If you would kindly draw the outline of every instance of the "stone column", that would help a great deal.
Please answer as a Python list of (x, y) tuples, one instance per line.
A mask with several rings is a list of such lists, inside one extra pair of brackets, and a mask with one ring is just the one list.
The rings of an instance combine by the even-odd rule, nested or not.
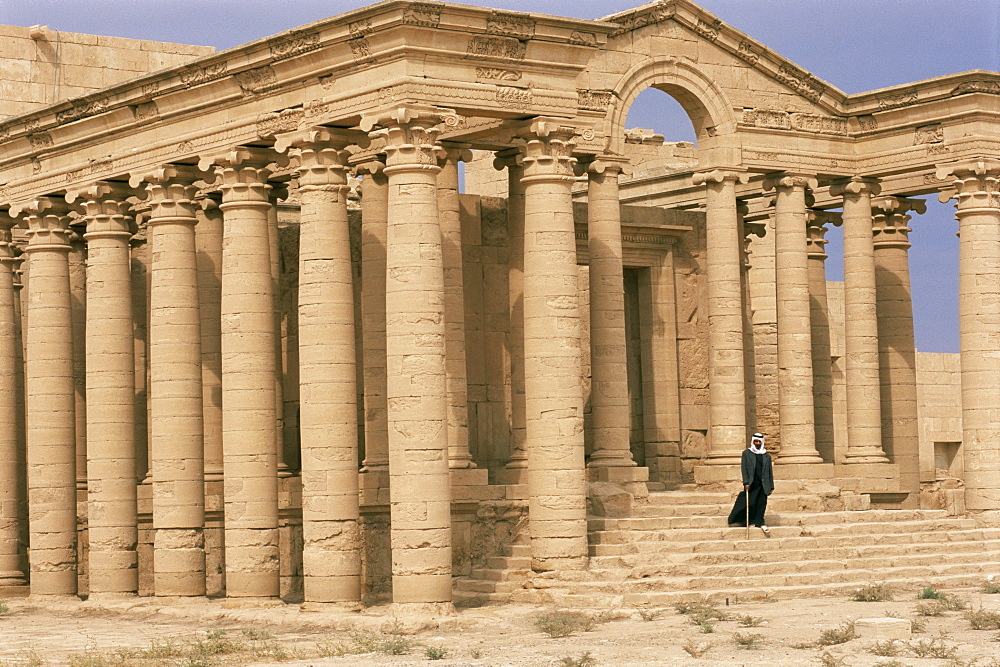
[(626, 468), (635, 466), (630, 447), (631, 411), (628, 388), (625, 325), (625, 305), (618, 178), (624, 167), (622, 162), (603, 158), (588, 164), (588, 227), (591, 367), (591, 409), (594, 446), (587, 466), (594, 468)]
[(507, 216), (508, 226), (509, 261), (508, 282), (510, 318), (508, 344), (510, 367), (511, 450), (510, 459), (506, 467), (508, 484), (522, 483), (527, 469), (527, 455), (525, 436), (524, 314), (523, 291), (524, 259), (524, 193), (522, 156), (516, 148), (497, 153), (493, 168), (507, 170), (508, 178)]
[(137, 520), (135, 425), (134, 337), (132, 314), (130, 251), (129, 244), (133, 222), (126, 199), (133, 192), (123, 184), (102, 182), (80, 192), (67, 195), (67, 201), (80, 200), (86, 227), (84, 238), (87, 243), (86, 332), (87, 470), (89, 553), (89, 596), (135, 595), (138, 591)]
[(927, 204), (922, 200), (883, 196), (872, 201), (872, 206), (881, 388), (881, 409), (883, 449), (892, 462), (899, 466), (901, 490), (911, 492), (910, 504), (916, 507), (919, 491), (919, 438), (915, 360), (914, 326), (908, 255), (909, 212), (914, 211), (923, 214)]
[[(299, 354), (304, 593), (306, 601), (358, 603), (361, 599), (361, 542), (359, 530), (359, 507), (356, 367), (353, 282), (347, 206), (348, 186), (347, 146), (360, 142), (356, 134), (324, 128), (277, 137), (276, 150), (282, 151), (291, 146), (289, 153), (296, 160), (301, 205), (299, 259)], [(367, 146), (367, 138), (361, 135), (360, 140)]]
[(75, 401), (70, 287), (68, 257), (70, 251), (68, 206), (61, 200), (44, 197), (22, 206), (12, 207), (11, 214), (26, 213), (29, 240), (26, 249), (30, 264), (26, 342), (26, 400), (29, 513), (30, 577), (32, 595), (75, 595), (77, 591), (77, 525)]
[(827, 256), (825, 252), (827, 225), (832, 224), (839, 226), (842, 222), (839, 214), (812, 209), (807, 212), (807, 239), (812, 355), (814, 390), (814, 404), (816, 447), (824, 461), (834, 462), (834, 436), (831, 334), (825, 266)]
[(226, 589), (227, 597), (273, 597), (279, 595), (277, 442), (275, 326), (271, 264), (269, 172), (267, 165), (275, 159), (270, 152), (241, 147), (221, 156), (201, 160), (203, 170), (215, 163), (222, 199), (224, 226), (221, 307), (222, 378)]
[(753, 317), (755, 311), (751, 297), (751, 271), (753, 267), (752, 250), (753, 242), (751, 237), (763, 238), (766, 234), (767, 224), (762, 220), (746, 220), (749, 208), (746, 202), (737, 199), (737, 213), (742, 241), (741, 272), (741, 281), (742, 305), (744, 374), (746, 391), (745, 419), (748, 433), (756, 432), (759, 428), (757, 411), (758, 403), (757, 376), (756, 339), (754, 335)]
[(588, 561), (584, 451), (578, 275), (572, 201), (574, 128), (560, 127), (557, 122), (540, 119), (530, 124), (522, 147), (524, 174), (524, 329), (526, 440), (528, 459), (529, 524), (533, 570), (540, 571), (586, 569)]
[(984, 160), (944, 165), (936, 171), (939, 181), (953, 176), (953, 190), (941, 194), (940, 200), (956, 199), (960, 234), (959, 294), (960, 342), (962, 385), (962, 417), (966, 507), (972, 511), (993, 510), (1000, 506), (1000, 411), (1000, 334), (1000, 160)]
[(448, 436), (450, 468), (476, 468), (469, 451), (468, 420), (468, 390), (466, 364), (465, 315), (462, 239), (459, 193), (458, 162), (471, 160), (472, 156), (469, 150), (453, 146), (447, 148), (439, 163), (442, 169), (438, 176), (438, 201), (441, 230), (445, 288), (446, 376), (448, 399)]
[(199, 201), (201, 210), (198, 214), (198, 222), (195, 228), (201, 328), (201, 349), (205, 477), (208, 482), (221, 482), (223, 478), (221, 370), (221, 287), (223, 232), (223, 219), (217, 196), (203, 196)]
[(736, 185), (738, 181), (746, 182), (746, 175), (734, 171), (717, 170), (694, 174), (694, 185), (706, 185), (706, 271), (708, 316), (708, 353), (710, 449), (706, 463), (723, 464), (738, 464), (747, 439), (746, 408), (745, 348), (743, 321), (742, 252), (743, 238), (737, 212)]
[(27, 583), (20, 556), (21, 530), (20, 521), (23, 502), (21, 478), (24, 463), (21, 451), (19, 415), (18, 364), (21, 356), (18, 349), (20, 345), (15, 304), (14, 271), (15, 255), (10, 229), (18, 222), (4, 210), (0, 210), (0, 589), (10, 586), (21, 586)]
[(361, 295), (363, 343), (365, 439), (365, 454), (362, 471), (365, 482), (363, 501), (371, 503), (387, 504), (388, 498), (378, 498), (380, 488), (388, 491), (388, 440), (386, 368), (386, 243), (388, 212), (388, 186), (382, 162), (372, 161), (358, 167), (363, 174), (362, 193), (362, 261)]
[(154, 542), (154, 589), (156, 596), (200, 596), (205, 594), (204, 518), (205, 514), (201, 335), (195, 227), (199, 205), (195, 200), (197, 189), (192, 183), (203, 175), (191, 167), (168, 165), (146, 175), (134, 175), (130, 182), (134, 187), (145, 181), (151, 208), (147, 231), (151, 259), (149, 297), (149, 410)]
[(831, 186), (830, 195), (843, 198), (845, 327), (847, 446), (845, 463), (879, 463), (888, 461), (882, 448), (880, 396), (878, 323), (876, 313), (875, 265), (872, 235), (871, 197), (879, 193), (880, 187), (874, 179), (854, 177), (848, 181), (840, 181)]
[(815, 444), (811, 330), (806, 221), (806, 187), (815, 187), (815, 180), (809, 177), (783, 174), (765, 179), (764, 188), (776, 190), (775, 213), (775, 237), (776, 269), (779, 406), (782, 445), (777, 463), (822, 463)]
[(437, 196), (438, 159), (442, 148), (436, 143), (438, 116), (434, 111), (415, 108), (396, 108), (377, 116), (363, 118), (362, 128), (370, 130), (377, 124), (383, 127), (370, 135), (385, 141), (388, 188), (388, 223), (386, 245), (386, 318), (388, 429), (393, 601), (403, 603), (450, 603), (452, 598), (451, 499), (447, 436), (446, 335), (444, 319), (445, 286)]

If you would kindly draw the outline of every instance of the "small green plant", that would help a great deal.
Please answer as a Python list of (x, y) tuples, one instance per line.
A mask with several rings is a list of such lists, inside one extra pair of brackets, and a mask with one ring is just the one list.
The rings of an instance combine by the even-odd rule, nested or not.
[(0, 599), (0, 614), (4, 614), (9, 612), (9, 607), (5, 600)]
[(707, 653), (713, 646), (713, 644), (709, 642), (696, 642), (689, 639), (682, 646), (683, 650), (691, 656), (695, 658), (699, 658)]
[(1000, 612), (988, 611), (981, 608), (975, 610), (967, 610), (964, 615), (965, 619), (969, 622), (971, 629), (978, 630), (1000, 630)]
[(920, 640), (910, 643), (909, 648), (912, 654), (919, 658), (953, 659), (957, 651), (957, 647), (948, 645), (940, 638), (930, 639)]
[(654, 621), (662, 615), (663, 611), (662, 609), (640, 609), (638, 611), (640, 618), (644, 621)]
[(592, 667), (597, 664), (596, 659), (592, 656), (590, 652), (585, 652), (577, 658), (574, 658), (570, 656), (565, 656), (560, 659), (560, 664), (564, 667)]
[(876, 663), (875, 667), (906, 667), (906, 663), (899, 660), (889, 660), (887, 661), (880, 661)]
[(854, 639), (856, 635), (853, 621), (847, 621), (837, 628), (829, 629), (822, 632), (818, 641), (819, 646), (828, 646), (842, 644)]
[(986, 581), (980, 589), (981, 593), (988, 594), (1000, 594), (1000, 581), (994, 581), (992, 577)]
[(743, 633), (737, 632), (733, 634), (733, 640), (738, 648), (746, 650), (754, 650), (759, 648), (759, 644), (762, 638), (762, 635), (751, 633)]
[(241, 631), (246, 638), (255, 641), (263, 641), (272, 639), (275, 637), (271, 633), (265, 630), (260, 630), (249, 628), (242, 628)]
[(942, 594), (936, 589), (930, 586), (925, 586), (917, 595), (917, 599), (932, 599), (936, 600), (941, 598)]
[(700, 629), (702, 633), (709, 634), (714, 633), (714, 625), (710, 620), (705, 620), (698, 624)]
[(946, 609), (945, 605), (939, 600), (933, 600), (932, 602), (924, 603), (918, 603), (916, 607), (916, 613), (921, 616), (930, 617), (938, 617), (943, 615)]
[(894, 594), (892, 588), (888, 585), (884, 583), (872, 583), (855, 590), (852, 600), (861, 602), (872, 602), (889, 601), (893, 600)]
[(579, 631), (587, 632), (593, 629), (594, 619), (590, 615), (580, 612), (559, 610), (544, 613), (535, 619), (535, 627), (542, 632), (553, 638), (565, 637)]
[(447, 656), (448, 651), (443, 647), (431, 646), (427, 646), (425, 649), (425, 654), (428, 659), (433, 660), (440, 660)]
[(820, 657), (821, 665), (824, 667), (844, 667), (845, 663), (845, 658), (835, 656), (827, 651), (825, 651)]
[(877, 641), (868, 646), (869, 652), (876, 656), (885, 657), (895, 657), (899, 655), (900, 649), (899, 645), (890, 639), (885, 641)]
[(926, 624), (925, 620), (919, 617), (914, 617), (916, 618), (911, 619), (911, 631), (914, 633), (922, 633), (926, 631)]
[(759, 627), (765, 620), (761, 617), (756, 617), (748, 614), (737, 616), (736, 619), (742, 627)]
[(478, 659), (482, 657), (482, 651), (479, 649), (471, 649), (470, 652), (470, 657), (474, 659)]

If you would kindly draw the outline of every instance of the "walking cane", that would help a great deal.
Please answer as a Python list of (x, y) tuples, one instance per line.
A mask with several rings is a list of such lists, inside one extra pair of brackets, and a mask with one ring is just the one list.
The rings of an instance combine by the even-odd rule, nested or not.
[(749, 510), (749, 490), (745, 489), (744, 494), (745, 492), (746, 516), (746, 539), (749, 540), (750, 538)]

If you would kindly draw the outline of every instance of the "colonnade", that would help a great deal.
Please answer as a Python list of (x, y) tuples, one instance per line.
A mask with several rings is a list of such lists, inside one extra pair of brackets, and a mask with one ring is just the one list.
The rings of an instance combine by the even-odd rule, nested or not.
[[(77, 473), (69, 265), (71, 213), (85, 221), (87, 250), (86, 353), (87, 504), (90, 596), (128, 596), (139, 592), (135, 349), (129, 243), (136, 226), (130, 196), (144, 199), (149, 251), (149, 464), (152, 493), (152, 589), (156, 596), (201, 596), (206, 594), (206, 487), (223, 480), (225, 592), (228, 597), (263, 598), (279, 596), (279, 502), (274, 298), (272, 165), (285, 153), (294, 160), (300, 204), (297, 373), (299, 378), (304, 596), (307, 601), (357, 604), (364, 594), (360, 502), (389, 502), (394, 602), (448, 603), (452, 584), (452, 470), (474, 466), (468, 446), (463, 343), (461, 251), (456, 164), (465, 149), (440, 145), (440, 115), (433, 110), (407, 107), (364, 119), (363, 127), (385, 148), (359, 164), (347, 147), (369, 145), (365, 132), (322, 127), (278, 136), (273, 149), (237, 146), (192, 164), (164, 164), (158, 168), (12, 207), (0, 224), (0, 331), (3, 346), (18, 348), (11, 229), (21, 217), (28, 228), (29, 293), (24, 342), (28, 355), (26, 448), (17, 441), (17, 428), (4, 429), (0, 466), (0, 582), (23, 582), (30, 572), (32, 594), (77, 594)], [(523, 202), (521, 258), (522, 347), (516, 365), (523, 369), (522, 447), (512, 455), (512, 469), (524, 465), (534, 569), (580, 569), (587, 565), (586, 496), (576, 244), (572, 204), (574, 128), (538, 121), (524, 125), (511, 180)], [(636, 467), (629, 451), (621, 239), (616, 189), (620, 163), (590, 164), (596, 197), (591, 217), (595, 395), (601, 433), (590, 465), (604, 469)], [(354, 167), (364, 176), (361, 314), (363, 349), (356, 351), (355, 306), (347, 205), (347, 173)], [(6, 354), (0, 397), (3, 418), (17, 425), (17, 354)], [(21, 567), (18, 534), (24, 495), (13, 482), (26, 476), (31, 509), (27, 524), (31, 558), (29, 572)], [(359, 472), (357, 367), (359, 356), (364, 364), (364, 461)]]

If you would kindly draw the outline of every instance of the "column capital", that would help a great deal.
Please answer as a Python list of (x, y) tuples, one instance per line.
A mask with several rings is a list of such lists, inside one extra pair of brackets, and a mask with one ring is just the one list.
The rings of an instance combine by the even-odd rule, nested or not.
[(502, 171), (511, 167), (519, 167), (523, 166), (523, 154), (519, 148), (513, 147), (494, 152), (495, 157), (493, 163), (494, 170)]
[(443, 122), (447, 124), (448, 119), (456, 116), (454, 111), (425, 105), (398, 105), (378, 110), (362, 117), (360, 126), (373, 140), (380, 139), (385, 142), (386, 164), (387, 169), (392, 170), (398, 168), (435, 171), (439, 169), (438, 160), (442, 156), (443, 148), (438, 142), (438, 137), (442, 131), (439, 125)]
[(206, 178), (206, 173), (193, 165), (182, 165), (166, 164), (144, 173), (135, 173), (130, 176), (129, 185), (135, 189), (145, 182), (145, 196), (151, 206), (150, 214), (147, 224), (154, 224), (168, 219), (172, 222), (184, 221), (194, 225), (196, 221), (195, 212), (198, 207), (195, 197), (199, 190), (195, 183)]
[(133, 219), (131, 215), (131, 204), (126, 200), (136, 194), (127, 183), (106, 181), (98, 181), (70, 191), (65, 196), (67, 203), (74, 204), (81, 213), (86, 225), (85, 239), (95, 238), (99, 235), (106, 237), (121, 237), (126, 239), (131, 236)]
[(230, 150), (203, 156), (199, 162), (199, 168), (210, 172), (214, 171), (214, 177), (211, 182), (217, 181), (223, 198), (222, 209), (225, 210), (229, 205), (269, 207), (271, 186), (267, 182), (273, 171), (271, 165), (276, 163), (279, 167), (287, 165), (287, 157), (268, 148), (238, 146)]
[(38, 250), (70, 250), (70, 237), (71, 211), (69, 206), (62, 197), (44, 196), (25, 202), (18, 202), (11, 206), (10, 212), (15, 215), (23, 215), (28, 225), (28, 243), (25, 251), (29, 253)]
[(838, 180), (832, 183), (829, 190), (831, 196), (848, 198), (853, 196), (867, 194), (871, 196), (877, 196), (881, 191), (881, 186), (878, 179), (869, 177), (853, 176), (847, 179)]
[(19, 223), (18, 218), (10, 214), (9, 210), (4, 209), (0, 209), (0, 234), (5, 232), (9, 235), (11, 229)]
[(625, 156), (611, 155), (596, 155), (585, 158), (580, 158), (577, 164), (577, 169), (580, 175), (586, 174), (592, 177), (596, 176), (611, 175), (616, 177), (620, 175), (631, 175), (632, 169), (629, 159)]
[(763, 181), (762, 186), (765, 192), (773, 190), (775, 191), (793, 189), (795, 188), (815, 190), (818, 186), (817, 176), (809, 174), (782, 172), (767, 175)]
[(574, 137), (594, 132), (588, 127), (579, 127), (564, 119), (538, 118), (511, 127), (512, 137), (523, 155), (521, 163), (525, 171), (524, 179), (563, 180), (576, 180), (574, 165), (578, 161), (573, 155), (576, 145)]
[(842, 223), (842, 217), (839, 213), (815, 209), (806, 210), (807, 252), (809, 258), (818, 259), (826, 259), (825, 247), (828, 241), (824, 236), (828, 230), (828, 223), (839, 227)]
[(956, 198), (959, 216), (966, 210), (981, 208), (1000, 208), (1000, 160), (992, 159), (983, 159), (939, 165), (936, 171), (937, 180), (946, 180), (950, 175), (954, 178), (948, 186), (941, 186), (945, 189), (937, 198), (943, 203)]
[(11, 216), (7, 210), (0, 209), (0, 262), (4, 262), (13, 264), (17, 258), (16, 248), (12, 238), (11, 229), (19, 223), (18, 219)]
[(749, 173), (735, 168), (717, 168), (713, 169), (695, 172), (692, 176), (692, 182), (695, 186), (715, 184), (720, 184), (729, 180), (734, 183), (745, 184), (749, 181)]
[(441, 145), (443, 151), (440, 155), (439, 160), (439, 164), (443, 166), (443, 163), (447, 161), (460, 162), (470, 162), (473, 158), (473, 154), (467, 143), (443, 142)]
[(286, 153), (291, 148), (303, 149), (316, 151), (326, 149), (343, 150), (348, 146), (355, 145), (363, 149), (368, 148), (370, 144), (370, 139), (367, 134), (356, 130), (322, 126), (315, 126), (308, 129), (276, 135), (274, 150), (278, 153)]
[(872, 201), (873, 240), (875, 248), (886, 247), (899, 247), (906, 248), (911, 247), (907, 236), (911, 230), (907, 224), (911, 218), (910, 211), (922, 214), (926, 212), (926, 201), (919, 199), (912, 199), (900, 197), (881, 197)]
[(371, 159), (354, 166), (356, 174), (367, 174), (372, 175), (381, 174), (385, 168), (386, 165), (384, 159)]

